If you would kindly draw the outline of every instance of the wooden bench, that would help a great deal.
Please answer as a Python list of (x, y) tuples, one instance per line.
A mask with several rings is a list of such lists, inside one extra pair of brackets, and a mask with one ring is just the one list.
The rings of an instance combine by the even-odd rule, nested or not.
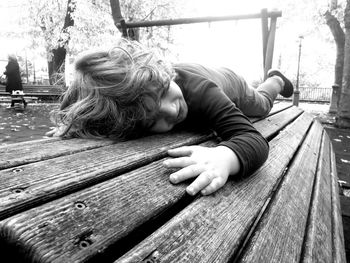
[(4, 146), (0, 147), (0, 240), (1, 260), (10, 257), (10, 262), (150, 262), (345, 262), (343, 232), (339, 204), (337, 176), (334, 155), (329, 138), (320, 123), (299, 108), (278, 102), (268, 117), (261, 119), (252, 119), (256, 128), (270, 141), (270, 157), (259, 170), (246, 179), (230, 179), (224, 187), (213, 195), (192, 197), (186, 194), (185, 189), (189, 182), (174, 185), (169, 182), (170, 171), (162, 166), (168, 148), (197, 144), (211, 146), (216, 144), (217, 140), (212, 134), (185, 131), (167, 134), (161, 134), (130, 141), (115, 143), (108, 140), (62, 139), (52, 138)]
[[(14, 98), (10, 96), (11, 97), (0, 96), (0, 103), (11, 103), (13, 99), (14, 100), (20, 102), (22, 101), (21, 98), (15, 97), (17, 98)], [(26, 102), (29, 103), (37, 103), (38, 101), (38, 97), (28, 96), (23, 96)]]
[[(57, 85), (23, 85), (23, 91), (25, 95), (25, 97), (35, 97), (41, 100), (56, 100), (61, 96), (64, 91), (64, 87)], [(1, 85), (0, 86), (0, 96), (9, 96), (10, 94), (5, 91), (5, 86)]]

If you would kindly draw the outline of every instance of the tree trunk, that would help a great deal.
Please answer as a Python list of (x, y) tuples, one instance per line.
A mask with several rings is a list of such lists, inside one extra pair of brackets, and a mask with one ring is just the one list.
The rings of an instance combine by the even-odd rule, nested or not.
[(53, 56), (52, 57), (51, 61), (48, 62), (48, 67), (50, 84), (64, 84), (64, 77), (63, 79), (65, 59), (67, 52), (67, 48), (70, 38), (69, 27), (74, 27), (74, 19), (72, 15), (76, 7), (76, 0), (68, 0), (67, 5), (67, 9), (64, 24), (62, 30), (61, 36), (58, 42), (58, 47), (51, 50)]
[(64, 80), (63, 76), (65, 69), (65, 60), (66, 54), (67, 52), (65, 47), (59, 47), (57, 48), (52, 50), (53, 55), (52, 59), (48, 63), (48, 70), (50, 83), (51, 85), (58, 84), (64, 84)]
[(121, 12), (121, 8), (119, 0), (110, 0), (110, 4), (114, 23), (119, 31), (122, 33), (123, 37), (125, 37), (129, 39), (139, 41), (140, 35), (140, 29), (138, 28), (128, 28), (123, 27), (125, 24), (125, 20), (122, 15)]
[(337, 116), (336, 119), (336, 126), (343, 128), (350, 128), (350, 0), (347, 0), (347, 2), (344, 14), (345, 34), (345, 46), (344, 63), (343, 80), (340, 98)]
[[(343, 73), (344, 65), (344, 55), (345, 35), (343, 30), (339, 22), (335, 16), (328, 10), (324, 15), (326, 22), (330, 29), (335, 41), (336, 45), (336, 53), (335, 70), (334, 83), (332, 86), (333, 90), (332, 94), (331, 103), (329, 111), (331, 113), (337, 113), (339, 104), (340, 96), (340, 92), (342, 84)], [(334, 9), (334, 2), (332, 8), (332, 5), (330, 10)], [(335, 5), (336, 7), (336, 2)]]
[(327, 11), (324, 16), (333, 36), (336, 44), (336, 52), (335, 73), (335, 77), (334, 84), (338, 84), (341, 88), (342, 84), (343, 71), (344, 63), (344, 51), (345, 39), (345, 35), (342, 29), (338, 20), (332, 15), (330, 11)]

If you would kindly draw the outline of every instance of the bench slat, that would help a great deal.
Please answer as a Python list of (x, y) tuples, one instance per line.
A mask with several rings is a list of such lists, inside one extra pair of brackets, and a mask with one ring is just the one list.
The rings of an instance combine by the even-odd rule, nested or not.
[[(270, 137), (274, 136), (295, 119), (303, 113), (303, 110), (294, 106), (283, 111), (267, 117), (261, 121), (254, 123), (254, 127), (266, 138), (270, 138)], [(274, 131), (276, 132), (271, 132)]]
[[(83, 191), (44, 205), (31, 211), (27, 211), (6, 221), (1, 228), (0, 232), (7, 232), (5, 238), (11, 243), (19, 238), (23, 241), (26, 255), (35, 262), (78, 262), (83, 259), (87, 259), (96, 253), (97, 249), (91, 247), (102, 249), (111, 243), (115, 239), (121, 238), (143, 222), (151, 219), (152, 215), (158, 214), (185, 196), (184, 185), (175, 186), (168, 182), (168, 173), (159, 160), (149, 165)], [(13, 224), (19, 225), (15, 234), (5, 230)], [(93, 243), (87, 250), (80, 245), (84, 242)], [(31, 251), (29, 244), (34, 244), (32, 248), (37, 251)], [(139, 205), (141, 209), (136, 209), (135, 203)], [(155, 192), (159, 192), (163, 192), (159, 195), (154, 195)], [(99, 209), (102, 205), (106, 209)], [(79, 203), (84, 208), (79, 208)]]
[[(27, 208), (87, 186), (107, 179), (123, 172), (127, 169), (149, 162), (166, 155), (166, 150), (172, 148), (182, 145), (187, 145), (199, 143), (208, 139), (211, 135), (205, 134), (201, 135), (182, 132), (184, 133), (177, 133), (172, 136), (163, 134), (151, 136), (142, 140), (128, 141), (113, 145), (109, 145), (91, 150), (76, 153), (72, 155), (58, 157), (54, 159), (50, 159), (40, 162), (19, 166), (13, 169), (7, 169), (0, 171), (0, 175), (3, 179), (3, 183), (0, 187), (0, 219), (14, 214)], [(266, 137), (270, 137), (301, 113), (301, 110), (297, 108), (291, 108), (287, 110), (272, 116), (256, 123), (253, 125)], [(68, 149), (72, 150), (70, 144), (71, 140), (61, 141), (60, 149), (57, 145), (58, 141), (53, 140), (45, 150), (47, 152), (51, 149), (50, 155), (53, 156), (60, 154)], [(32, 161), (35, 157), (40, 160), (41, 156), (33, 156), (12, 158), (13, 165), (21, 161)], [(74, 143), (88, 147), (89, 143), (84, 144), (84, 140), (76, 139)], [(28, 144), (28, 152), (33, 146), (32, 144)], [(143, 149), (153, 149), (146, 153)], [(75, 151), (81, 151), (81, 148), (77, 147)], [(24, 160), (19, 158), (28, 158)], [(15, 171), (16, 177), (13, 176)], [(128, 158), (128, 162), (124, 161)]]
[(314, 193), (311, 206), (310, 217), (307, 232), (305, 243), (305, 251), (303, 259), (303, 262), (332, 262), (332, 228), (331, 199), (330, 154), (330, 146), (326, 136), (323, 136), (321, 154), (318, 164), (318, 169), (315, 178)]
[[(57, 138), (50, 138), (25, 142), (0, 146), (0, 155), (6, 155), (7, 156), (6, 160), (0, 160), (0, 170), (30, 163), (47, 160), (61, 156), (69, 155), (110, 145), (115, 144), (115, 141), (105, 139), (101, 140), (85, 139), (78, 138), (74, 139), (62, 139), (55, 137)], [(177, 134), (184, 140), (189, 138), (193, 138), (194, 132), (181, 132)], [(133, 141), (127, 142), (119, 142), (119, 144), (123, 145), (127, 144), (131, 148)], [(158, 140), (163, 140), (161, 139), (168, 136), (166, 135), (157, 135)], [(208, 135), (197, 135), (198, 138), (207, 138)]]
[[(270, 142), (270, 153), (268, 159), (259, 172), (241, 181), (229, 181), (226, 186), (215, 195), (196, 200), (185, 209), (157, 231), (114, 263), (137, 262), (144, 260), (155, 251), (159, 262), (226, 262), (235, 256), (243, 242), (241, 238), (247, 235), (264, 205), (266, 200), (271, 194), (281, 175), (290, 161), (291, 157), (302, 142), (303, 136), (312, 121), (311, 117), (304, 114), (289, 127)], [(286, 137), (290, 143), (286, 145)]]
[[(156, 162), (138, 171), (133, 171), (90, 188), (22, 213), (4, 221), (1, 227), (0, 231), (3, 238), (14, 240), (20, 239), (25, 248), (27, 255), (34, 256), (30, 253), (35, 252), (35, 259), (41, 258), (40, 262), (63, 261), (68, 258), (80, 261), (84, 261), (97, 251), (101, 251), (119, 240), (134, 228), (158, 214), (168, 206), (183, 197), (185, 192), (185, 184), (174, 186), (168, 182), (169, 171), (161, 167), (160, 163)], [(292, 146), (285, 150), (285, 143), (282, 137), (291, 136), (287, 133), (282, 133), (274, 139), (270, 155), (271, 160), (266, 163), (265, 167), (266, 171), (240, 182), (229, 182), (222, 192), (204, 199), (204, 203), (195, 203), (186, 209), (197, 215), (188, 218), (189, 220), (197, 218), (200, 226), (203, 222), (212, 223), (208, 218), (204, 219), (197, 211), (207, 211), (208, 207), (212, 207), (216, 211), (218, 202), (223, 203), (220, 205), (223, 218), (223, 227), (229, 223), (238, 226), (237, 222), (231, 222), (235, 217), (229, 209), (235, 209), (238, 205), (249, 206), (236, 211), (244, 212), (239, 222), (251, 222), (258, 211), (251, 209), (251, 203), (261, 207), (263, 203), (262, 193), (267, 195), (291, 158), (290, 152), (296, 150), (302, 138), (302, 134), (311, 122), (312, 118), (304, 115), (294, 126), (297, 131)], [(93, 243), (85, 249), (78, 247), (82, 237)], [(82, 202), (87, 205), (87, 209), (76, 209), (74, 205), (78, 202)], [(248, 192), (241, 184), (246, 184), (251, 188)], [(252, 196), (258, 200), (247, 200), (247, 196)], [(11, 231), (14, 223), (19, 231)], [(237, 188), (242, 190), (236, 194)], [(251, 180), (256, 180), (256, 182), (246, 182)], [(248, 216), (244, 211), (248, 209)], [(102, 206), (106, 209), (97, 209)]]
[(322, 127), (317, 121), (313, 125), (292, 164), (289, 168), (281, 184), (275, 197), (273, 198), (270, 206), (262, 218), (257, 229), (254, 233), (242, 257), (242, 262), (299, 262), (303, 244), (313, 184), (316, 171), (322, 134)]
[(30, 163), (36, 162), (53, 158), (60, 156), (72, 154), (113, 144), (113, 141), (108, 140), (74, 139), (67, 140), (63, 140), (59, 138), (50, 138), (46, 139), (43, 139), (12, 144), (0, 146), (0, 155), (3, 156), (6, 154), (6, 159), (0, 159), (0, 169), (9, 168)]
[(336, 163), (333, 149), (328, 135), (324, 131), (323, 143), (324, 153), (321, 157), (323, 158), (316, 176), (315, 191), (312, 210), (311, 209), (310, 223), (306, 243), (306, 249), (303, 262), (346, 262), (343, 232), (339, 201), (338, 180), (336, 169)]
[[(166, 156), (166, 151), (170, 148), (179, 147), (185, 145), (197, 144), (213, 136), (209, 134), (184, 133), (174, 133), (173, 136), (165, 135), (157, 135), (146, 137), (141, 140), (129, 141), (82, 152), (77, 153), (73, 155), (59, 157), (40, 162), (19, 166), (13, 169), (0, 170), (0, 176), (2, 180), (0, 187), (0, 220), (22, 210), (63, 195), (102, 181), (122, 173)], [(145, 153), (144, 149), (151, 149)]]
[[(270, 116), (284, 110), (289, 108), (293, 106), (289, 103), (281, 103), (277, 101), (278, 102), (275, 102), (271, 110), (268, 115)], [(250, 118), (252, 122), (255, 122), (264, 118), (265, 117), (252, 117), (254, 118)]]
[[(26, 164), (29, 163), (41, 161), (61, 156), (73, 154), (87, 150), (110, 145), (115, 142), (108, 140), (75, 139), (63, 140), (57, 138), (49, 138), (40, 140), (30, 141), (22, 143), (0, 146), (0, 156), (4, 156), (6, 153), (6, 159), (0, 159), (0, 170)], [(296, 117), (303, 111), (295, 107), (291, 108), (287, 107), (288, 109), (282, 112), (277, 111), (277, 115), (274, 111), (271, 116), (267, 118), (270, 123), (265, 128), (263, 122), (256, 122), (255, 127), (259, 129), (264, 136), (270, 136), (273, 134), (269, 132), (271, 126), (276, 126), (277, 129), (280, 125), (285, 125), (292, 120), (291, 116)], [(281, 121), (286, 118), (286, 121)]]
[(333, 229), (332, 227), (333, 243), (333, 258), (334, 262), (346, 262), (346, 258), (344, 242), (344, 236), (342, 220), (340, 204), (339, 197), (339, 193), (338, 180), (336, 162), (335, 153), (334, 153), (332, 144), (330, 142), (331, 156), (331, 174), (332, 182), (331, 180), (332, 190), (332, 223)]

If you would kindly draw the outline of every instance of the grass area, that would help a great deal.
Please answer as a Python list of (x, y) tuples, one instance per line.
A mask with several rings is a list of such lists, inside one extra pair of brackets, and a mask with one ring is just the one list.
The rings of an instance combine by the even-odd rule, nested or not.
[(20, 105), (13, 108), (9, 108), (9, 104), (5, 104), (0, 104), (0, 146), (6, 144), (31, 140), (40, 139), (44, 138), (45, 132), (49, 131), (51, 127), (55, 126), (51, 122), (49, 116), (50, 111), (59, 106), (55, 103), (44, 103), (28, 104), (27, 108), (25, 109)]

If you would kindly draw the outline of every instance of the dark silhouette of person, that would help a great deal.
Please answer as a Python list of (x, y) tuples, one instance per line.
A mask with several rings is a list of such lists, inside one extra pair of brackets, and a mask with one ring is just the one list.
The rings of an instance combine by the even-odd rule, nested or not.
[[(9, 55), (8, 58), (8, 63), (6, 67), (6, 72), (5, 70), (4, 75), (6, 75), (6, 92), (8, 92), (12, 95), (14, 90), (15, 91), (22, 91), (22, 95), (18, 94), (20, 95), (14, 95), (21, 98), (25, 108), (27, 106), (27, 102), (25, 100), (23, 96), (23, 87), (21, 78), (19, 65), (17, 59), (14, 55)], [(12, 96), (11, 105), (11, 107), (15, 107), (14, 106), (15, 101)]]

